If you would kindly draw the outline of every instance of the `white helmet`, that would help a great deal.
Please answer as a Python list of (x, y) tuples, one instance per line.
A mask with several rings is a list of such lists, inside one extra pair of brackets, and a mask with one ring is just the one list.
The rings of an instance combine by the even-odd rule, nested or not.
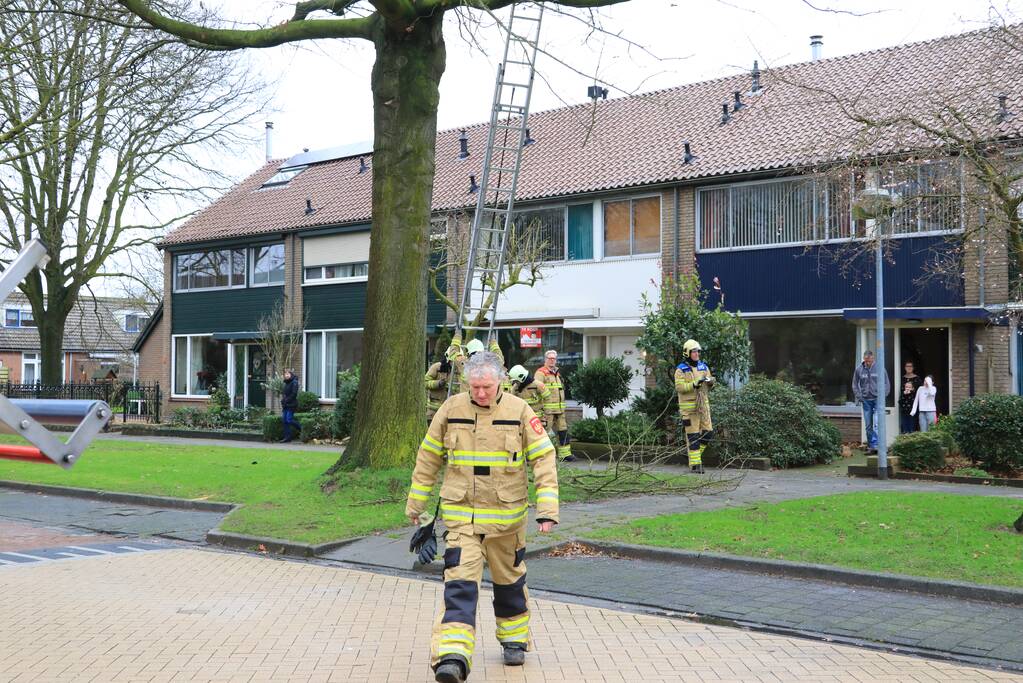
[(508, 375), (512, 381), (523, 383), (529, 375), (528, 371), (521, 365), (515, 365), (509, 370)]
[(467, 343), (465, 348), (467, 356), (471, 356), (476, 353), (483, 351), (485, 347), (482, 341), (474, 338)]

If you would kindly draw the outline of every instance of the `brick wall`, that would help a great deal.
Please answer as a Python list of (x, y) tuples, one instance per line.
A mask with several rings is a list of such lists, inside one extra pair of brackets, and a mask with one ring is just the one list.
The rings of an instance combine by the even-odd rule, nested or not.
[(169, 337), (170, 333), (170, 325), (168, 315), (165, 313), (151, 331), (139, 353), (138, 376), (141, 382), (159, 382), (164, 393), (169, 394), (171, 388), (170, 383), (170, 366), (171, 362)]
[(675, 202), (676, 196), (674, 188), (662, 191), (661, 267), (663, 278), (672, 277), (675, 272), (675, 255), (676, 231), (678, 235), (678, 272), (681, 274), (693, 272), (695, 265), (695, 190), (690, 187), (678, 187), (678, 222), (676, 226)]
[(860, 416), (843, 416), (825, 415), (824, 417), (838, 428), (841, 435), (841, 439), (843, 443), (861, 443), (861, 424), (862, 420)]
[[(974, 352), (974, 394), (995, 393), (1010, 393), (1012, 377), (1009, 372), (1009, 361), (1010, 329), (1006, 327), (976, 325), (974, 329), (974, 344), (982, 346), (982, 350)], [(969, 396), (969, 326), (965, 324), (952, 325), (951, 339), (952, 349), (952, 399), (951, 404), (953, 410)]]

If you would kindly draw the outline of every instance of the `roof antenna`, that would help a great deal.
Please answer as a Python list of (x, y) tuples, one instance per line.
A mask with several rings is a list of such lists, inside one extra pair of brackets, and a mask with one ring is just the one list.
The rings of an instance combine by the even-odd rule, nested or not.
[(684, 148), (683, 165), (688, 165), (692, 163), (697, 158), (692, 154), (690, 141), (687, 140), (683, 142)]
[(312, 207), (311, 198), (307, 197), (306, 202), (305, 214), (308, 215), (315, 213), (316, 209)]

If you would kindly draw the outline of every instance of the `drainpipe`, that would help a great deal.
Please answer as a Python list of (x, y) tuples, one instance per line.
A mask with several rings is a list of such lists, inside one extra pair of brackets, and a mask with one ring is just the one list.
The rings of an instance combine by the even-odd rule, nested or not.
[(679, 212), (680, 208), (679, 189), (675, 184), (674, 191), (674, 251), (673, 272), (674, 278), (677, 282), (679, 274), (679, 269), (680, 249), (679, 245), (680, 233), (680, 217)]
[(986, 211), (983, 205), (979, 208), (980, 238), (980, 243), (978, 247), (978, 256), (979, 298), (979, 307), (985, 308), (985, 255), (986, 233)]
[(969, 397), (975, 396), (975, 324), (971, 323), (968, 326), (968, 371)]

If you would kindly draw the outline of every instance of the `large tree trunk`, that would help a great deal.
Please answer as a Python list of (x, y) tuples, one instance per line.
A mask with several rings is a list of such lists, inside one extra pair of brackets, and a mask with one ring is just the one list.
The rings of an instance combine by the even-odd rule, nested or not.
[(58, 385), (64, 382), (62, 371), (63, 340), (66, 316), (56, 314), (41, 317), (36, 316), (40, 341), (41, 383), (45, 385)]
[(378, 469), (412, 464), (424, 431), (425, 395), (423, 384), (429, 232), (435, 164), (434, 160), (439, 83), (445, 67), (445, 48), (442, 35), (443, 13), (437, 12), (436, 16), (419, 19), (402, 31), (381, 23), (375, 38), (376, 58), (372, 76), (375, 132), (373, 163), (373, 214), (363, 360), (354, 429), (348, 448), (327, 474), (366, 465)]

